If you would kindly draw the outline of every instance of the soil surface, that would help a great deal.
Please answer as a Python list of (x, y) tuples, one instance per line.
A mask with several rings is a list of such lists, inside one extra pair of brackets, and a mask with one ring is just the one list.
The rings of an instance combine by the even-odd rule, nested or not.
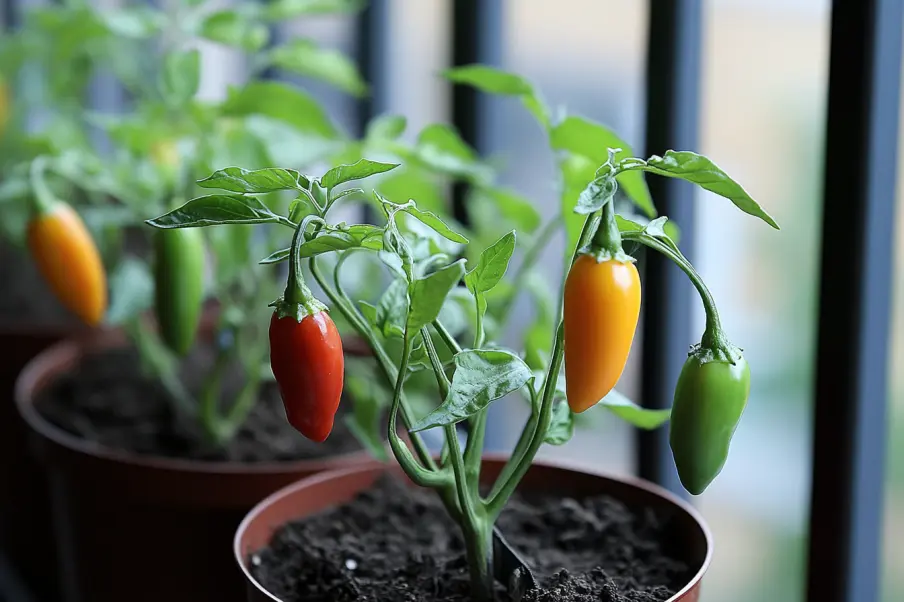
[[(343, 421), (349, 403), (341, 404), (332, 433), (324, 443), (315, 443), (303, 437), (287, 421), (276, 383), (269, 383), (262, 387), (261, 396), (241, 430), (225, 448), (214, 447), (207, 443), (198, 424), (175, 411), (162, 384), (142, 374), (136, 351), (128, 349), (118, 349), (95, 353), (85, 357), (74, 372), (63, 375), (39, 397), (35, 406), (46, 419), (66, 431), (104, 446), (145, 455), (212, 461), (248, 462), (273, 462), (320, 458), (360, 450), (360, 446)], [(191, 374), (202, 374), (206, 371), (190, 358), (185, 369), (187, 386), (192, 389)], [(226, 385), (224, 398), (231, 400), (238, 387)]]
[[(374, 488), (359, 495), (355, 500), (320, 515), (285, 525), (275, 534), (270, 546), (251, 558), (252, 572), (261, 584), (284, 602), (319, 601), (353, 602), (400, 601), (462, 602), (470, 600), (468, 571), (458, 527), (451, 522), (434, 492), (406, 486), (396, 479), (385, 477)], [(668, 542), (668, 523), (648, 509), (629, 508), (610, 497), (526, 499), (514, 496), (497, 524), (511, 546), (522, 555), (537, 579), (539, 587), (526, 593), (522, 602), (663, 602), (688, 583), (694, 574), (685, 564), (670, 557), (662, 542)], [(504, 589), (497, 585), (497, 600), (510, 600)]]

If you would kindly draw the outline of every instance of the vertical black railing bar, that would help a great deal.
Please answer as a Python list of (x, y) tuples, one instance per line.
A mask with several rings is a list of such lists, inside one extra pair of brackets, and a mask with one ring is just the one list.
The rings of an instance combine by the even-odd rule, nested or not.
[(19, 4), (19, 0), (2, 0), (2, 25), (4, 30), (10, 30), (19, 25), (19, 13), (20, 9)]
[[(494, 64), (501, 59), (502, 0), (452, 0), (452, 51), (451, 62), (454, 67), (475, 63)], [(451, 101), (452, 122), (464, 140), (479, 152), (486, 151), (487, 137), (484, 133), (486, 99), (470, 86), (453, 85)], [(462, 223), (467, 223), (465, 204), (467, 186), (457, 183), (453, 188), (453, 216)]]
[(877, 602), (880, 589), (881, 535), (887, 400), (887, 369), (894, 248), (895, 195), (904, 9), (900, 0), (835, 0), (832, 4), (821, 263), (815, 385), (813, 461), (807, 595), (810, 602)]
[[(369, 122), (373, 117), (386, 110), (387, 101), (388, 69), (387, 40), (389, 24), (389, 11), (388, 0), (371, 0), (358, 16), (356, 24), (356, 45), (355, 52), (357, 64), (363, 78), (369, 85), (369, 94), (358, 100), (357, 106), (356, 135), (363, 137)], [(372, 223), (374, 219), (373, 208), (369, 205), (364, 205), (362, 218), (365, 222)]]
[[(645, 154), (661, 154), (670, 149), (696, 149), (698, 137), (702, 31), (702, 0), (650, 0), (646, 79), (646, 119)], [(651, 408), (666, 408), (671, 406), (674, 387), (693, 337), (691, 325), (693, 289), (679, 269), (658, 253), (647, 252), (644, 257), (644, 289), (641, 396), (643, 406)], [(649, 178), (649, 188), (659, 211), (674, 220), (682, 229), (681, 249), (690, 259), (694, 242), (694, 190), (689, 184), (673, 179)], [(637, 431), (637, 459), (639, 476), (657, 483), (680, 495), (686, 495), (678, 479), (669, 448), (667, 426), (651, 432)]]

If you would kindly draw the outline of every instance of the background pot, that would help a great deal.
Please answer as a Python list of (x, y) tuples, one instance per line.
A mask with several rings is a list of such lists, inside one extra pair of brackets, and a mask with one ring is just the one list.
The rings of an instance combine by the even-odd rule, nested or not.
[(55, 568), (47, 562), (48, 551), (54, 549), (52, 532), (46, 519), (49, 514), (49, 499), (46, 480), (39, 466), (27, 451), (27, 429), (15, 410), (14, 393), (16, 380), (25, 365), (47, 347), (73, 334), (76, 330), (71, 327), (0, 323), (0, 354), (4, 358), (0, 365), (0, 484), (0, 547), (15, 571), (29, 589), (44, 600), (58, 599)]
[[(674, 516), (673, 536), (678, 543), (673, 548), (685, 551), (683, 561), (691, 567), (698, 567), (692, 580), (667, 602), (698, 602), (701, 580), (710, 563), (712, 554), (712, 537), (702, 517), (688, 504), (661, 488), (641, 480), (626, 480), (600, 474), (594, 474), (543, 461), (536, 460), (520, 484), (519, 490), (541, 492), (555, 491), (578, 498), (603, 494), (611, 496), (629, 506), (647, 506)], [(249, 555), (265, 547), (279, 527), (290, 521), (317, 513), (350, 500), (373, 485), (386, 470), (402, 473), (396, 465), (372, 465), (344, 469), (316, 475), (280, 490), (261, 502), (244, 518), (235, 535), (233, 551), (246, 580), (248, 602), (281, 602), (278, 598), (269, 593), (254, 579), (247, 565)], [(489, 455), (484, 458), (481, 480), (494, 480), (505, 465), (504, 456)]]
[(90, 350), (122, 344), (122, 336), (109, 335), (88, 341), (58, 343), (35, 358), (21, 374), (16, 389), (17, 408), (32, 433), (35, 448), (49, 479), (63, 594), (60, 599), (66, 602), (218, 601), (244, 600), (241, 574), (235, 568), (230, 548), (236, 526), (256, 502), (283, 486), (323, 470), (375, 462), (363, 451), (325, 459), (269, 464), (234, 464), (147, 457), (101, 447), (63, 431), (45, 420), (32, 404), (40, 392), (62, 373), (74, 368)]

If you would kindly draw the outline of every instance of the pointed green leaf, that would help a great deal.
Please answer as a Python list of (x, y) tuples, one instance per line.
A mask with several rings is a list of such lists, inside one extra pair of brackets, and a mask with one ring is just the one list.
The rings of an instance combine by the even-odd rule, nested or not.
[(696, 184), (702, 188), (728, 199), (743, 212), (761, 219), (774, 228), (779, 229), (778, 224), (742, 187), (707, 157), (690, 151), (673, 151), (669, 150), (663, 157), (653, 156), (644, 163), (632, 164), (628, 169), (636, 171), (641, 170), (663, 176), (677, 178)]
[(429, 211), (425, 211), (418, 208), (413, 204), (403, 207), (403, 211), (416, 218), (423, 223), (445, 238), (451, 241), (463, 244), (468, 244), (468, 239), (453, 230), (443, 222), (443, 220), (433, 213)]
[(341, 184), (351, 181), (363, 179), (376, 174), (387, 172), (396, 168), (400, 164), (376, 162), (366, 159), (362, 159), (351, 165), (339, 165), (329, 170), (321, 179), (320, 183), (323, 188), (331, 189)]
[(348, 13), (353, 13), (363, 9), (366, 4), (366, 0), (275, 0), (265, 4), (264, 15), (268, 20), (281, 21), (307, 15), (316, 15)]
[(468, 287), (475, 295), (487, 292), (494, 288), (504, 276), (515, 248), (516, 238), (515, 231), (510, 231), (481, 253), (477, 266), (467, 273), (465, 277), (465, 282)]
[[(604, 164), (609, 158), (608, 149), (622, 149), (615, 157), (617, 161), (632, 155), (631, 146), (610, 129), (600, 124), (572, 114), (551, 129), (550, 134), (551, 146), (557, 150), (563, 150), (588, 158), (598, 166)], [(631, 172), (627, 171), (618, 175), (617, 180), (623, 191), (647, 215), (654, 217), (656, 212), (649, 190), (643, 178)]]
[(543, 442), (557, 446), (563, 445), (572, 439), (574, 432), (574, 416), (567, 402), (559, 400), (553, 408), (553, 412), (550, 424)]
[(585, 215), (597, 212), (608, 202), (614, 197), (617, 187), (616, 180), (609, 175), (607, 175), (591, 182), (580, 194), (574, 210), (577, 214)]
[(442, 404), (413, 426), (410, 431), (415, 432), (439, 426), (453, 425), (466, 419), (487, 407), (491, 402), (523, 387), (532, 377), (530, 369), (519, 357), (507, 351), (478, 349), (460, 352), (454, 356), (455, 370), (448, 396)]
[(259, 264), (270, 264), (279, 263), (283, 261), (288, 260), (291, 248), (286, 248), (276, 251), (265, 258), (259, 261)]
[(619, 392), (613, 390), (596, 405), (603, 406), (623, 420), (639, 428), (650, 430), (657, 428), (666, 422), (670, 416), (670, 409), (654, 410), (641, 407), (631, 401)]
[(205, 188), (213, 188), (242, 193), (267, 193), (282, 190), (293, 190), (306, 184), (306, 178), (294, 170), (278, 168), (268, 168), (256, 170), (248, 170), (238, 167), (229, 167), (215, 172), (210, 176), (197, 182), (198, 186)]
[(329, 139), (337, 138), (338, 133), (324, 110), (316, 100), (301, 90), (284, 83), (273, 81), (256, 81), (239, 88), (231, 88), (222, 108), (225, 114), (233, 116), (261, 115), (285, 122), (301, 132)]
[(193, 199), (176, 209), (157, 218), (145, 221), (150, 225), (162, 229), (192, 227), (202, 227), (215, 225), (276, 223), (280, 221), (280, 217), (272, 212), (256, 197), (228, 194), (214, 194)]
[(409, 305), (408, 284), (404, 279), (400, 278), (392, 282), (380, 298), (376, 309), (375, 324), (384, 336), (403, 336), (404, 328)]
[(413, 332), (430, 323), (437, 318), (445, 300), (451, 289), (458, 284), (465, 272), (464, 260), (459, 260), (435, 272), (424, 278), (414, 280), (408, 287), (408, 295), (410, 299), (410, 310), (407, 321), (409, 332)]
[(205, 38), (226, 45), (240, 48), (249, 52), (258, 51), (266, 45), (269, 39), (269, 30), (264, 24), (254, 21), (246, 15), (234, 10), (222, 10), (206, 16), (201, 24), (199, 34)]
[(273, 65), (291, 72), (323, 81), (355, 96), (364, 96), (369, 88), (361, 76), (355, 63), (342, 53), (335, 50), (319, 47), (314, 41), (307, 39), (296, 39), (270, 51), (270, 60)]
[(446, 70), (443, 76), (454, 82), (473, 86), (485, 92), (502, 95), (527, 95), (533, 93), (533, 88), (530, 83), (520, 76), (481, 64), (474, 64)]
[(404, 132), (407, 125), (407, 121), (405, 117), (400, 115), (381, 115), (372, 119), (368, 124), (366, 134), (367, 140), (397, 140)]
[(192, 99), (197, 92), (200, 81), (200, 52), (196, 49), (185, 51), (171, 51), (165, 57), (160, 80), (160, 88), (164, 98), (170, 105), (180, 106)]

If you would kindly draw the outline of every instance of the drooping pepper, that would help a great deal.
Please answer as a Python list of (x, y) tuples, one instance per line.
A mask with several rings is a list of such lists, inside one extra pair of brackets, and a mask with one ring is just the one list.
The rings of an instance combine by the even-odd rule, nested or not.
[(199, 229), (183, 228), (168, 230), (160, 230), (154, 233), (155, 259), (155, 311), (162, 340), (175, 352), (184, 356), (192, 346), (196, 336), (204, 297), (204, 280), (205, 248), (202, 234)]
[(702, 493), (722, 470), (728, 454), (731, 440), (746, 406), (750, 388), (750, 369), (739, 349), (727, 343), (704, 336), (704, 341), (692, 349), (681, 371), (675, 391), (670, 423), (669, 439), (679, 476), (684, 488), (695, 495)]
[(325, 306), (315, 298), (304, 283), (298, 249), (304, 240), (301, 226), (295, 233), (290, 257), (289, 276), (284, 296), (275, 302), (269, 330), (271, 367), (279, 387), (288, 421), (307, 438), (317, 442), (323, 442), (331, 432), (343, 389), (344, 377), (344, 358), (341, 337)]
[(108, 296), (106, 275), (99, 252), (82, 219), (69, 204), (52, 197), (42, 183), (37, 187), (33, 205), (33, 213), (27, 227), (27, 244), (41, 274), (61, 303), (88, 325), (95, 326), (101, 322), (107, 310)]
[(580, 253), (570, 270), (566, 281), (564, 295), (564, 345), (567, 400), (572, 411), (579, 413), (593, 406), (612, 390), (624, 370), (633, 340), (640, 312), (641, 294), (640, 278), (633, 259), (624, 254), (611, 200), (604, 204), (602, 218), (587, 250)]

